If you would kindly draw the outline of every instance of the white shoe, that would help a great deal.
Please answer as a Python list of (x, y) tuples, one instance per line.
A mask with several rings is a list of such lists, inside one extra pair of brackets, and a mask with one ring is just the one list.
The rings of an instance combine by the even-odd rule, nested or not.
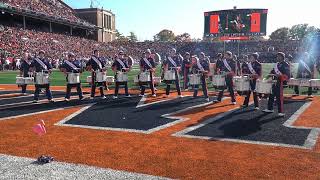
[(209, 102), (211, 100), (208, 98), (206, 98), (206, 101)]
[(128, 96), (124, 96), (127, 98), (131, 98), (131, 95), (126, 95)]
[(107, 98), (106, 96), (103, 96), (101, 97), (103, 100)]
[(71, 100), (67, 98), (66, 99), (65, 97), (65, 101), (68, 102)]
[(22, 93), (22, 95), (26, 96), (28, 94), (26, 93)]
[(280, 117), (284, 117), (286, 115), (283, 113), (278, 113), (279, 118)]
[(157, 97), (157, 95), (155, 94), (153, 94), (152, 97)]
[(274, 113), (274, 110), (265, 109), (264, 111), (263, 109), (263, 112), (268, 113)]
[(139, 97), (144, 97), (144, 95), (143, 94), (139, 94)]
[(236, 105), (238, 103), (236, 102), (232, 102), (233, 105)]
[(253, 108), (256, 110), (257, 110), (261, 109), (258, 107)]
[(95, 97), (90, 97), (90, 100), (93, 100), (94, 98)]
[(178, 98), (183, 98), (184, 96), (183, 95), (179, 95)]
[(38, 100), (33, 100), (33, 103), (38, 103)]
[(117, 96), (113, 96), (113, 99), (117, 99), (118, 97)]

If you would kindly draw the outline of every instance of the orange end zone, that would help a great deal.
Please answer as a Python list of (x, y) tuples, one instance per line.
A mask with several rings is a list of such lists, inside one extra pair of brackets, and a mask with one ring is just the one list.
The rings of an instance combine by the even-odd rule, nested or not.
[[(44, 153), (52, 155), (59, 161), (82, 164), (148, 174), (183, 179), (228, 179), (232, 178), (247, 179), (263, 179), (276, 177), (280, 179), (298, 179), (303, 178), (318, 179), (320, 170), (319, 141), (315, 150), (310, 150), (228, 142), (191, 139), (171, 136), (176, 132), (203, 121), (206, 116), (213, 116), (236, 108), (229, 105), (231, 100), (227, 99), (220, 104), (213, 104), (187, 112), (178, 114), (190, 119), (170, 127), (151, 134), (145, 134), (99, 130), (57, 126), (54, 124), (80, 109), (80, 107), (24, 117), (0, 121), (0, 153), (26, 157), (35, 158)], [(45, 120), (48, 133), (42, 137), (37, 137), (30, 129), (41, 119)], [(297, 125), (308, 117), (309, 112), (316, 112), (317, 106), (312, 106), (298, 119)], [(238, 103), (242, 102), (243, 98), (237, 97)], [(313, 102), (319, 104), (319, 99), (315, 98)], [(320, 116), (315, 113), (314, 118)]]

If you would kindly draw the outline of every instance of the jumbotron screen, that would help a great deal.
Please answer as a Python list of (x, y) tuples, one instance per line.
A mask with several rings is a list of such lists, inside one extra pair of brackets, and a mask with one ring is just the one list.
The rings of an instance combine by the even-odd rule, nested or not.
[(205, 12), (204, 17), (205, 15), (205, 26), (204, 33), (205, 37), (209, 37), (232, 36), (266, 36), (267, 19), (268, 9), (234, 9), (232, 10), (225, 10), (219, 11)]

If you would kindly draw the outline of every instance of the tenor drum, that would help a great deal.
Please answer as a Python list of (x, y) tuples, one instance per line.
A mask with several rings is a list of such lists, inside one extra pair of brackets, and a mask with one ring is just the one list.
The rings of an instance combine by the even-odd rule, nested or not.
[(249, 91), (250, 89), (250, 81), (249, 77), (245, 76), (241, 76), (243, 77), (235, 77), (233, 78), (234, 82), (234, 86), (236, 91), (238, 91), (242, 92)]
[(68, 83), (69, 84), (76, 84), (80, 83), (80, 73), (69, 73), (67, 77)]
[(139, 76), (139, 81), (142, 82), (150, 82), (151, 81), (150, 72), (141, 72)]
[(291, 78), (288, 82), (287, 84), (290, 86), (299, 86), (300, 84), (300, 80), (298, 79)]
[(173, 70), (169, 70), (165, 72), (164, 76), (164, 80), (169, 81), (175, 81), (176, 79), (175, 71)]
[(95, 73), (96, 75), (96, 80), (94, 81), (101, 83), (102, 82), (106, 82), (107, 79), (106, 72), (97, 72)]
[(127, 82), (128, 81), (128, 77), (127, 73), (123, 72), (117, 72), (117, 77), (116, 81), (119, 82)]
[(272, 88), (273, 82), (270, 80), (257, 80), (256, 85), (256, 90), (254, 90), (258, 93), (263, 94), (271, 94), (272, 92)]
[(36, 73), (35, 82), (35, 84), (40, 85), (44, 85), (49, 84), (49, 74), (41, 72), (37, 72), (39, 73)]
[(190, 85), (200, 85), (201, 83), (201, 78), (200, 74), (191, 74), (190, 76), (189, 74), (189, 79)]
[(16, 78), (16, 84), (19, 85), (24, 85), (25, 84), (24, 77), (18, 76)]
[(226, 85), (225, 80), (225, 76), (223, 75), (213, 75), (212, 82), (213, 86), (218, 87), (222, 87)]
[(34, 77), (25, 77), (24, 80), (25, 84), (30, 85), (34, 84)]
[(298, 86), (305, 87), (310, 87), (311, 85), (310, 80), (308, 79), (299, 79), (300, 81), (300, 85)]
[(320, 87), (320, 79), (311, 79), (310, 82), (311, 87), (317, 88)]

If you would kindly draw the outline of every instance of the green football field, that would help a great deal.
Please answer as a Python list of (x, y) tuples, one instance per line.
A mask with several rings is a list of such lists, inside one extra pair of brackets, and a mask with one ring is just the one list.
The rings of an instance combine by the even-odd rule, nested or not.
[[(3, 71), (5, 72), (0, 72), (0, 84), (15, 84), (15, 80), (18, 73), (18, 71)], [(64, 86), (66, 83), (65, 77), (62, 72), (56, 70), (52, 73), (51, 80), (51, 85), (56, 86)], [(133, 82), (134, 77), (139, 73), (139, 67), (135, 66), (129, 73), (128, 75), (129, 79), (129, 87), (132, 88), (137, 88), (137, 87)], [(273, 64), (263, 64), (263, 76), (266, 76), (274, 66)], [(89, 71), (84, 73), (82, 74), (81, 78), (82, 82), (86, 82), (86, 77), (90, 75)], [(294, 76), (294, 78), (297, 70), (297, 63), (296, 65), (295, 63), (293, 72)], [(114, 74), (111, 70), (110, 68), (108, 71), (108, 76), (113, 76)], [(287, 88), (285, 93), (293, 93), (292, 89)], [(158, 68), (156, 74), (156, 76), (160, 76), (160, 68)], [(301, 93), (305, 95), (305, 92), (306, 88), (302, 88)], [(86, 83), (83, 83), (83, 86), (90, 86)], [(315, 76), (319, 78), (319, 73), (318, 72)], [(211, 89), (210, 85), (209, 84), (209, 89)], [(163, 83), (162, 85), (159, 87), (163, 87)], [(110, 86), (111, 89), (114, 86)]]

